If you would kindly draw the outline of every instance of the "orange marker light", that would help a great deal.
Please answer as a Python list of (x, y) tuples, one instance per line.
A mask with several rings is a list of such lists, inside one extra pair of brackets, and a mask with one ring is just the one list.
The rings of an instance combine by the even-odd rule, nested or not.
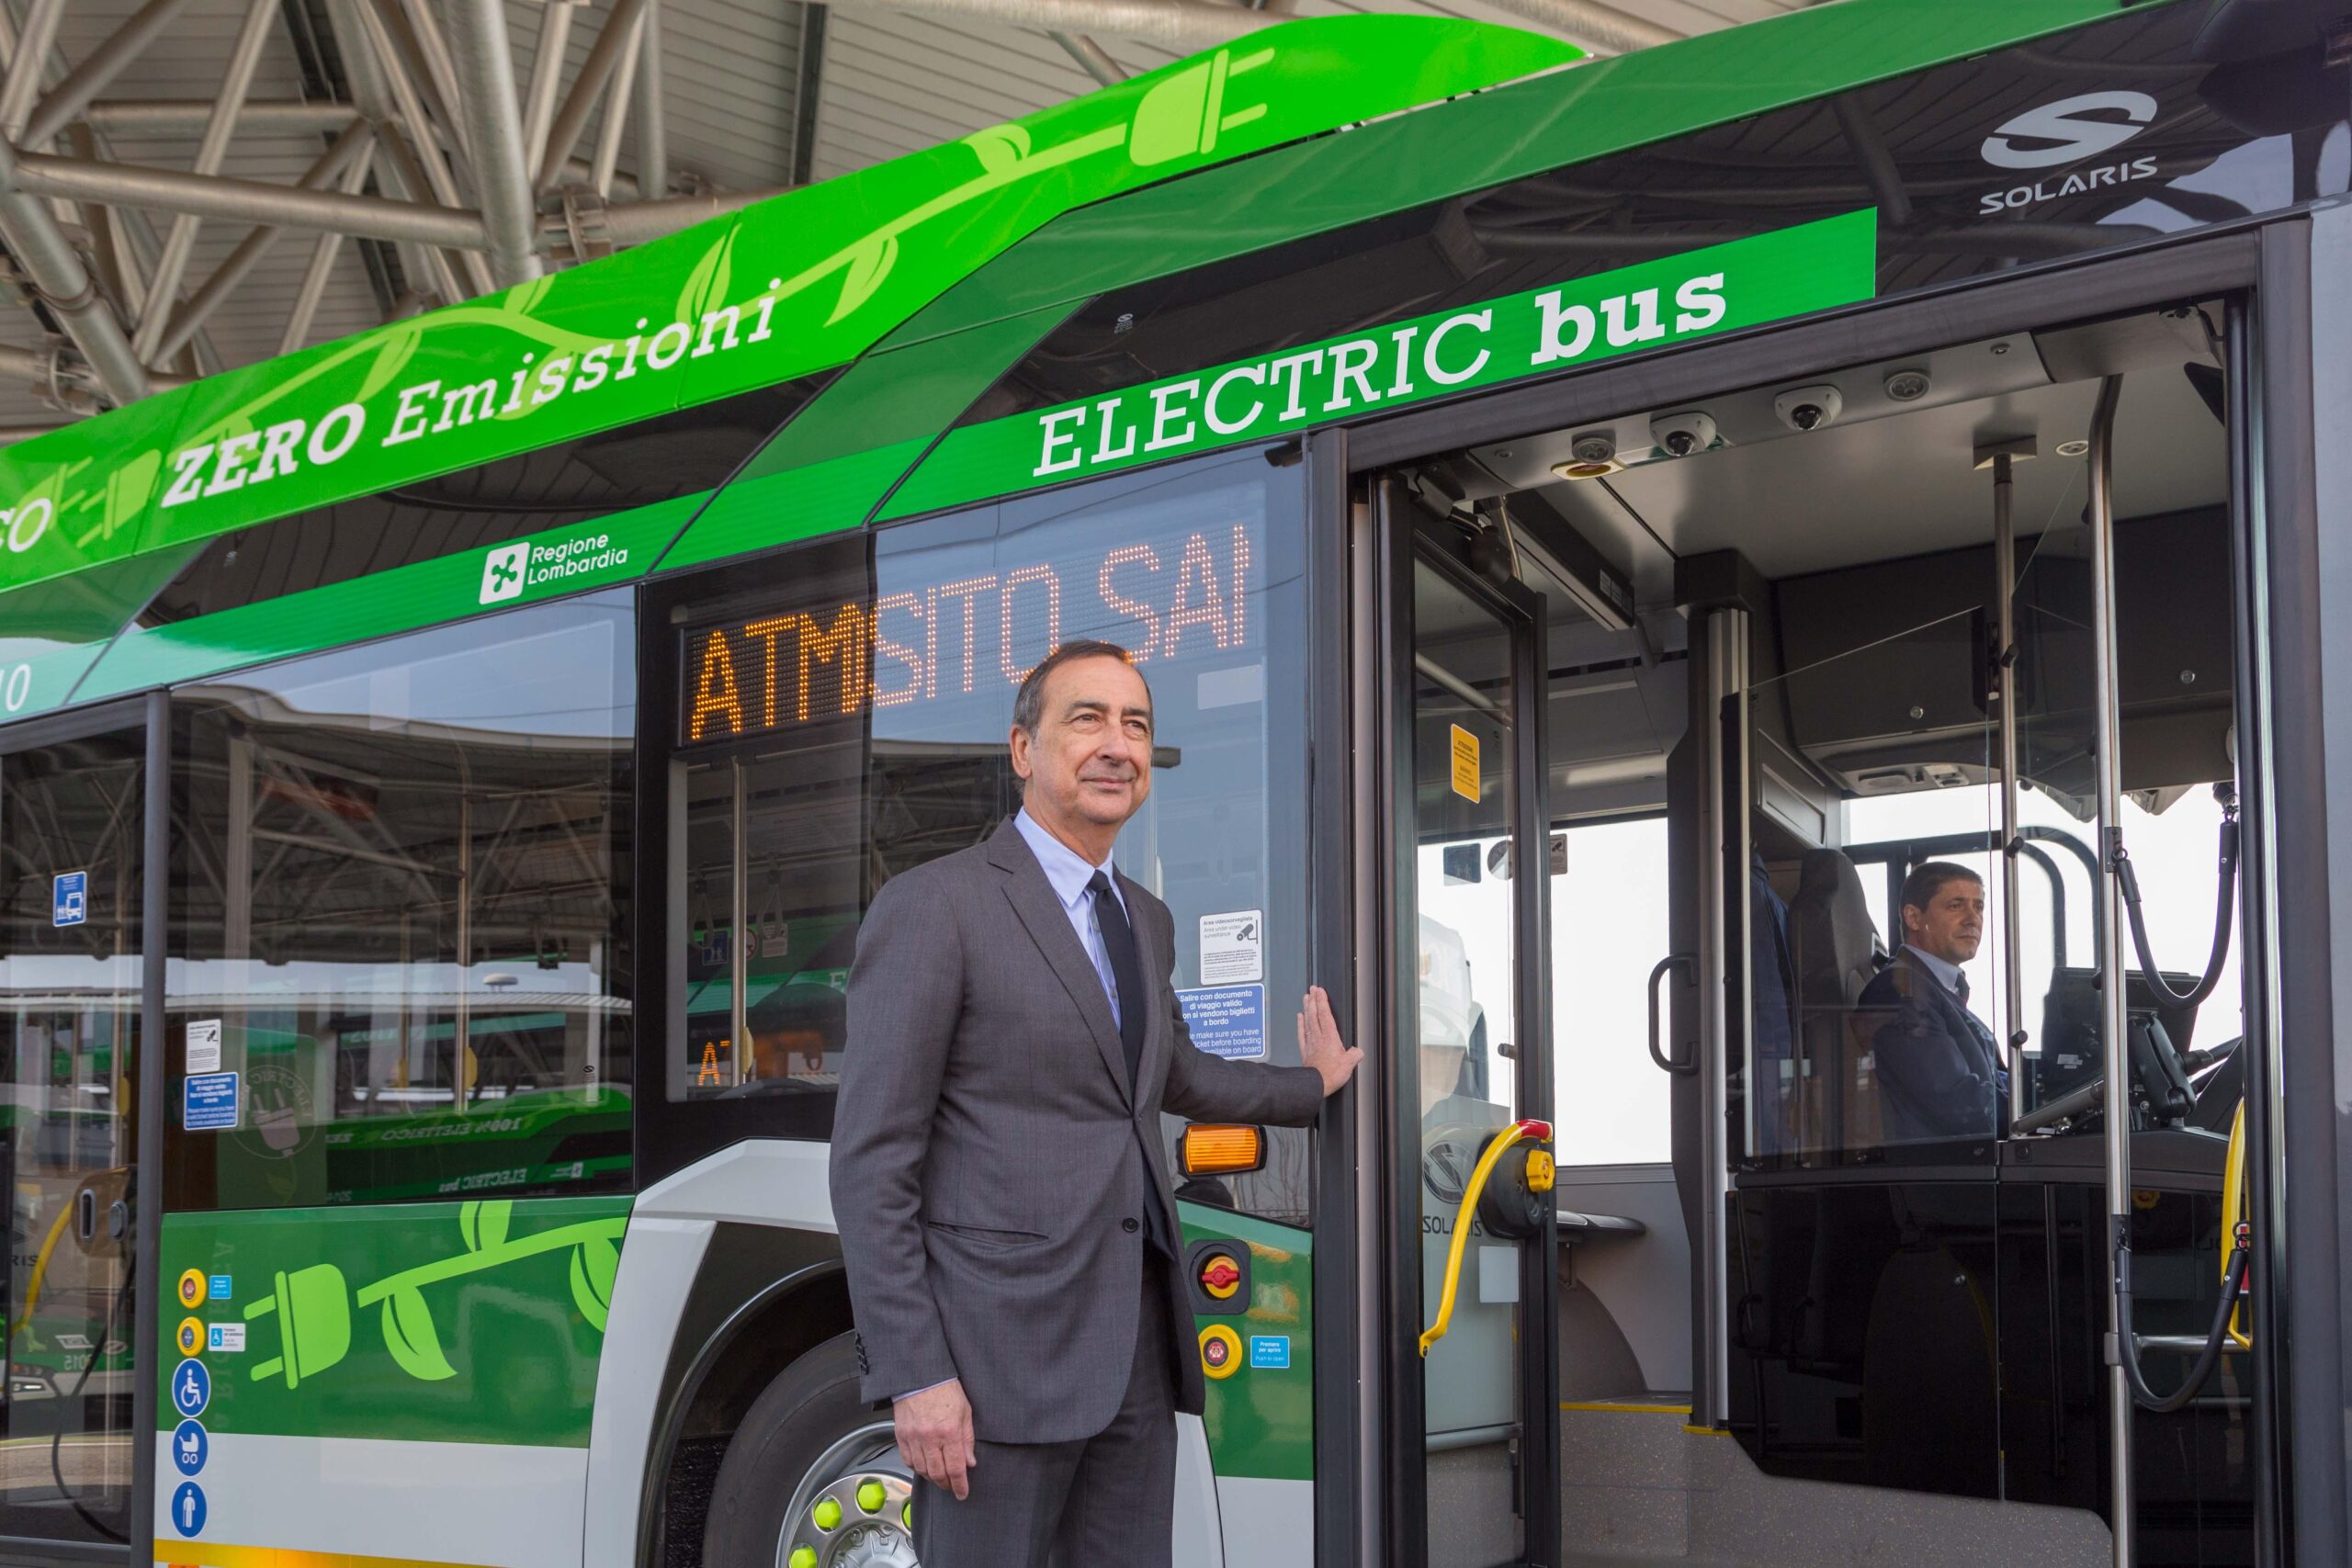
[(1252, 1172), (1261, 1168), (1265, 1158), (1265, 1141), (1261, 1128), (1250, 1125), (1193, 1123), (1185, 1127), (1180, 1144), (1180, 1167), (1186, 1177)]

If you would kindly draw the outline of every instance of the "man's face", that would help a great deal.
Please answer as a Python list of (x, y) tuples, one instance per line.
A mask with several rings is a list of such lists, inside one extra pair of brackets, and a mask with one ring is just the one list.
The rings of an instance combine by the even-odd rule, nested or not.
[(1974, 879), (1956, 877), (1940, 884), (1924, 908), (1905, 904), (1903, 914), (1907, 942), (1927, 953), (1954, 965), (1968, 964), (1975, 956), (1982, 940), (1986, 906), (1985, 887)]
[(1149, 793), (1152, 732), (1148, 691), (1142, 677), (1124, 660), (1106, 656), (1075, 660), (1052, 671), (1045, 681), (1040, 723), (1034, 738), (1016, 726), (1010, 736), (1012, 766), (1026, 784), (1026, 800), (1033, 815), (1048, 821), (1082, 822), (1114, 831), (1139, 809)]

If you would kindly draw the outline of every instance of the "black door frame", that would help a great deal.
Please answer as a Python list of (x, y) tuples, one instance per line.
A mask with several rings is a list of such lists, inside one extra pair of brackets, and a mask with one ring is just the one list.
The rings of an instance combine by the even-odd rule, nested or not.
[[(155, 1273), (160, 1254), (162, 1132), (162, 1052), (151, 1044), (162, 1037), (164, 966), (159, 960), (168, 935), (170, 752), (167, 695), (156, 691), (0, 726), (0, 759), (104, 733), (140, 734), (143, 757), (141, 835), (141, 1001), (133, 1066), (137, 1075), (137, 1120), (133, 1160), (131, 1262), (125, 1284), (132, 1295), (131, 1484), (126, 1508), (126, 1545), (102, 1544), (33, 1537), (0, 1537), (0, 1549), (32, 1549), (62, 1561), (146, 1565), (153, 1562), (153, 1516), (155, 1455), (156, 1387), (153, 1359), (162, 1317)], [(141, 1192), (137, 1179), (143, 1174), (150, 1190)]]
[[(1421, 1325), (1420, 1144), (1417, 1062), (1396, 1050), (1405, 988), (1417, 971), (1417, 934), (1408, 906), (1415, 871), (1412, 574), (1425, 564), (1506, 622), (1513, 630), (1514, 835), (1522, 846), (1512, 885), (1522, 949), (1516, 974), (1519, 1102), (1523, 1114), (1550, 1106), (1553, 1084), (1548, 1003), (1548, 877), (1528, 870), (1549, 865), (1544, 739), (1544, 608), (1542, 597), (1519, 585), (1489, 582), (1425, 538), (1426, 513), (1393, 477), (1374, 487), (1371, 543), (1380, 619), (1375, 632), (1377, 690), (1375, 775), (1383, 791), (1375, 820), (1378, 928), (1386, 941), (1374, 989), (1380, 1011), (1363, 1024), (1374, 1043), (1367, 1066), (1377, 1088), (1382, 1206), (1378, 1264), (1383, 1400), (1379, 1416), (1385, 1562), (1407, 1568), (1424, 1562), (1428, 1531), (1424, 1398), (1418, 1339)], [(1560, 1553), (1556, 1336), (1521, 1337), (1518, 1478), (1525, 1565), (1552, 1568)], [(1548, 1213), (1543, 1234), (1521, 1248), (1521, 1315), (1547, 1326), (1557, 1315), (1556, 1231)]]

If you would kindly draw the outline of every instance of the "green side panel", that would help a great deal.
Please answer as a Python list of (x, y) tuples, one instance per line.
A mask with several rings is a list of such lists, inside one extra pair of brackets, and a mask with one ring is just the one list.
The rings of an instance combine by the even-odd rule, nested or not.
[(1117, 288), (1718, 125), (1914, 70), (2011, 45), (2117, 14), (2115, 0), (1843, 0), (1495, 89), (1427, 113), (1399, 117), (1063, 217), (958, 286), (901, 331), (902, 339), (936, 335), (1044, 305), (1074, 303)]
[(1448, 18), (1367, 16), (1295, 21), (1001, 126), (748, 209), (740, 227), (739, 284), (780, 294), (771, 353), (712, 359), (690, 371), (687, 401), (699, 401), (842, 362), (873, 344), (950, 285), (1041, 225), (1070, 209), (1348, 124), (1553, 68), (1581, 55), (1553, 38)]
[(1298, 20), (961, 141), (766, 200), (599, 262), (162, 395), (0, 454), (0, 589), (364, 494), (854, 360), (970, 269), (1069, 209), (1359, 121), (1562, 64), (1577, 52), (1555, 39), (1448, 17), (1343, 17)]
[[(164, 1296), (156, 1365), (159, 1426), (168, 1431), (187, 1411), (190, 1359), (202, 1364), (210, 1396), (199, 1417), (210, 1432), (586, 1447), (604, 1330), (627, 1217), (628, 1200), (585, 1198), (166, 1215), (161, 1239)], [(187, 1319), (243, 1330), (243, 1348), (182, 1356), (176, 1336)], [(212, 1299), (215, 1280), (225, 1280), (225, 1297)]]
[(1376, 412), (1868, 299), (1876, 290), (1876, 213), (1864, 210), (1380, 327), (1035, 412), (991, 421), (953, 432), (890, 500), (883, 517), (910, 515), (1047, 482), (1069, 480), (1270, 437)]
[(0, 589), (42, 581), (129, 555), (141, 547), (146, 510), (192, 400), (194, 388), (183, 388), (0, 450)]
[(75, 687), (114, 637), (194, 555), (194, 546), (176, 550), (108, 562), (68, 576), (53, 578), (0, 595), (0, 721), (24, 717), (59, 706), (75, 694)]
[(874, 354), (848, 368), (722, 488), (661, 563), (666, 569), (699, 563), (863, 524), (913, 463), (1016, 361), (1065, 317), (1057, 309), (992, 322), (956, 339)]
[[(1184, 1243), (1214, 1238), (1241, 1243), (1250, 1252), (1250, 1302), (1246, 1312), (1237, 1316), (1195, 1316), (1193, 1334), (1213, 1324), (1228, 1324), (1243, 1341), (1242, 1365), (1229, 1378), (1207, 1380), (1204, 1421), (1216, 1476), (1314, 1480), (1314, 1347), (1312, 1233), (1224, 1210), (1188, 1202), (1178, 1205)], [(1286, 1368), (1252, 1366), (1250, 1346), (1255, 1337), (1272, 1337), (1286, 1341)], [(1180, 1353), (1198, 1355), (1189, 1335)]]
[[(485, 549), (473, 549), (197, 618), (126, 632), (107, 652), (77, 694), (82, 700), (188, 681), (275, 660), (455, 620), (488, 609), (500, 609), (630, 581), (649, 571), (665, 546), (711, 492), (705, 491), (551, 530)], [(499, 574), (508, 570), (520, 575), (519, 586)]]

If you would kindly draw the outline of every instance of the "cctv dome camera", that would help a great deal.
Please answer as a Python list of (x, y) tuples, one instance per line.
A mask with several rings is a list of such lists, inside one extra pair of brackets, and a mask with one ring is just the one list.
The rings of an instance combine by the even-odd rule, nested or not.
[(1774, 400), (1775, 412), (1786, 426), (1799, 432), (1811, 431), (1834, 423), (1842, 412), (1842, 395), (1835, 386), (1821, 385), (1797, 389), (1779, 394)]
[(1674, 457), (1685, 457), (1713, 446), (1717, 438), (1717, 427), (1713, 418), (1703, 412), (1690, 411), (1672, 414), (1657, 416), (1650, 422), (1653, 437), (1658, 447)]

